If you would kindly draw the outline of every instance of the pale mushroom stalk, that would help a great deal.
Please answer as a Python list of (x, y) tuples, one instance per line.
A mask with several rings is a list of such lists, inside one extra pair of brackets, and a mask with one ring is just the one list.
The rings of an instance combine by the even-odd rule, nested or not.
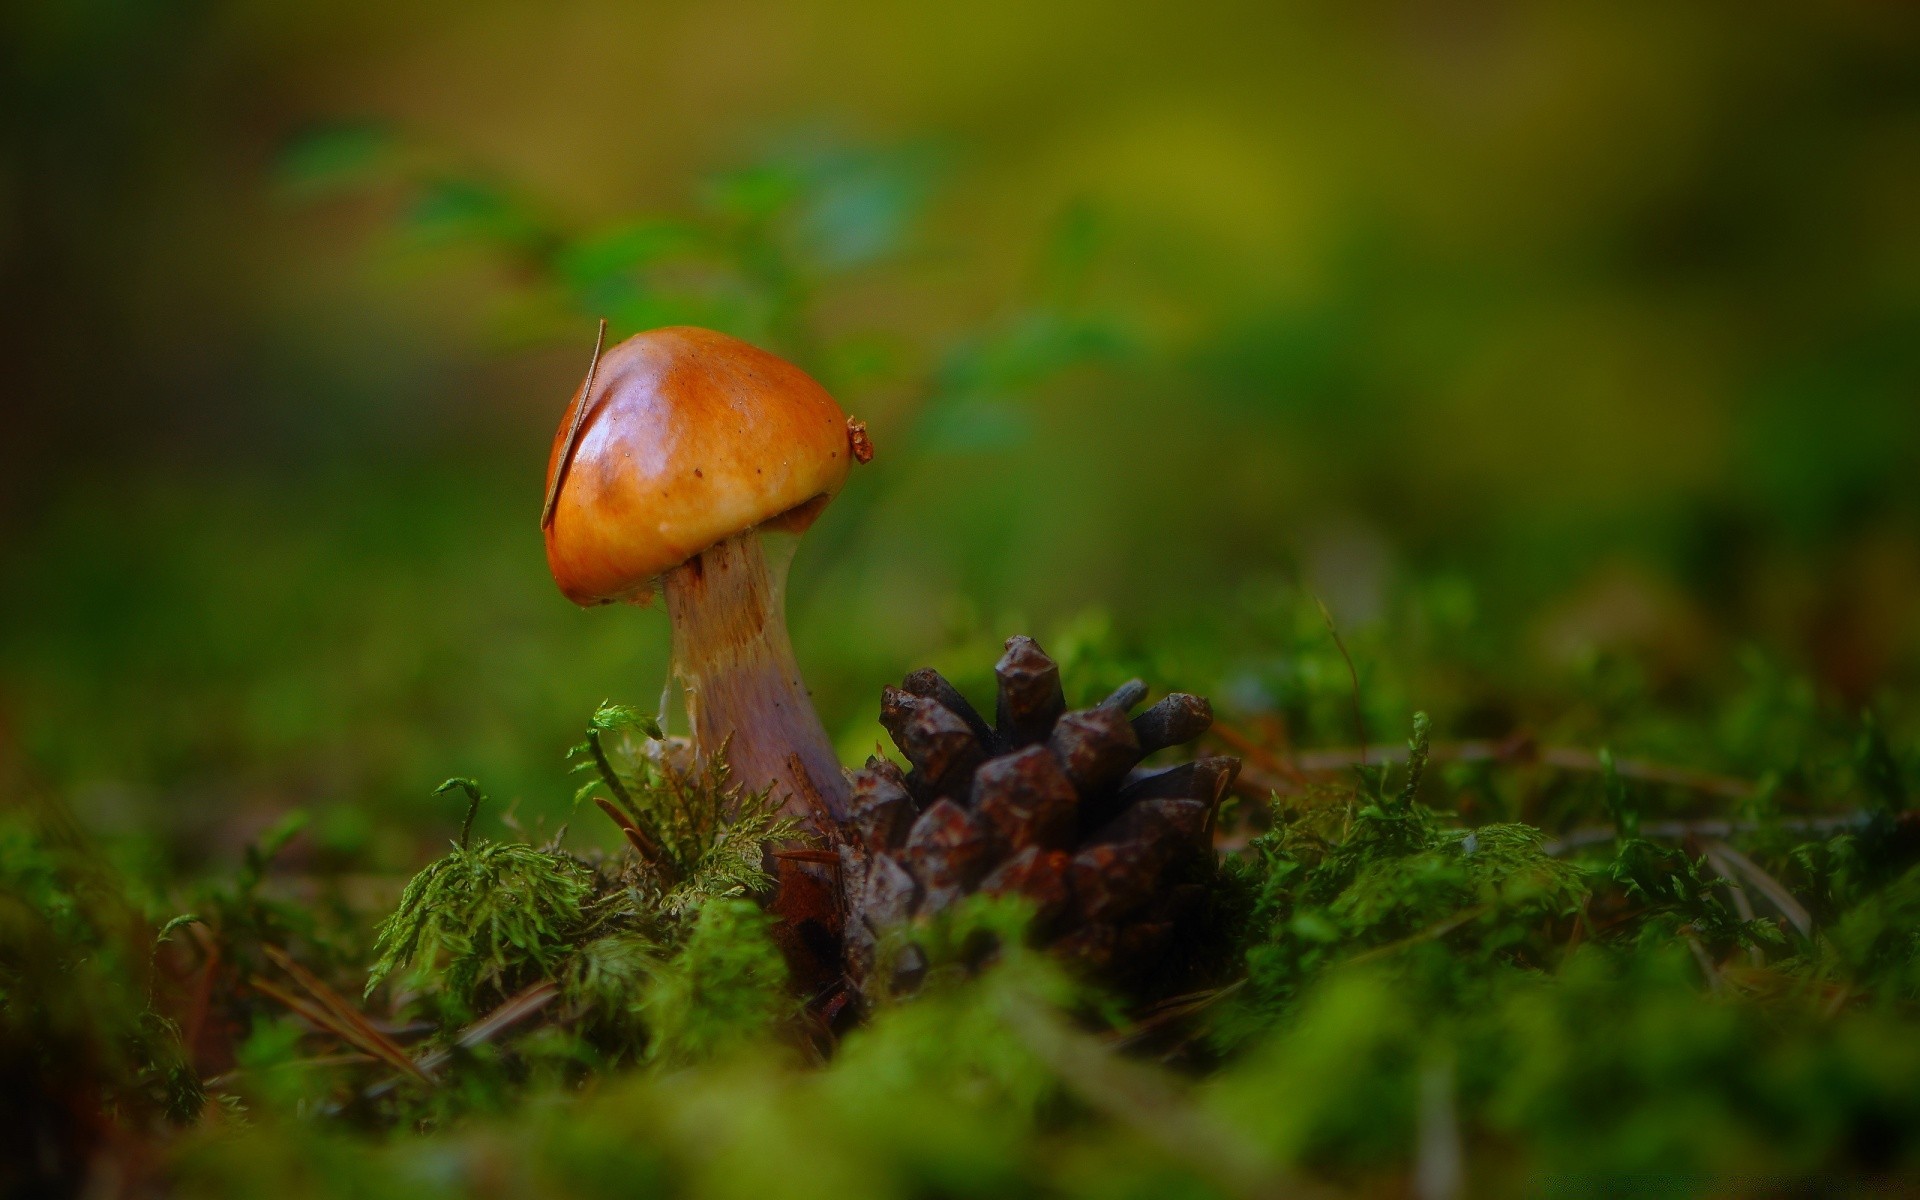
[(796, 666), (786, 628), (783, 591), (797, 540), (845, 483), (851, 463), (871, 457), (864, 429), (800, 368), (737, 339), (708, 330), (677, 326), (638, 334), (597, 355), (552, 444), (542, 522), (549, 565), (562, 592), (581, 606), (647, 599), (663, 592), (672, 627), (674, 671), (685, 691), (695, 750), (704, 759), (725, 752), (735, 785), (751, 792), (771, 787), (781, 808), (823, 834), (847, 820), (849, 787)]
[(812, 822), (821, 809), (837, 824), (848, 819), (848, 788), (833, 747), (815, 711), (792, 651), (785, 622), (785, 583), (798, 538), (788, 533), (755, 531), (725, 539), (662, 575), (664, 598), (672, 625), (673, 669), (682, 685), (696, 749), (704, 757), (725, 748), (734, 779), (752, 791), (772, 784), (786, 812)]

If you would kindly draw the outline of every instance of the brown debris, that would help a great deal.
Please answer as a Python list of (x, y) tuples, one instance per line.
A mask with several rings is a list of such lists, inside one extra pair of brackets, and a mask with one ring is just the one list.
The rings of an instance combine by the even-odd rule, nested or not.
[(600, 317), (595, 345), (586, 377), (572, 404), (573, 414), (543, 502), (540, 518), (540, 528), (544, 530), (551, 526), (558, 496), (571, 463), (576, 442), (587, 411), (599, 362), (604, 348), (607, 329), (607, 320)]
[(277, 1001), (318, 1028), (422, 1082), (431, 1083), (434, 1076), (414, 1062), (412, 1058), (356, 1006), (279, 948), (270, 944), (261, 946), (267, 958), (308, 994), (310, 1001), (257, 975), (247, 981), (252, 989)]
[(874, 448), (865, 422), (852, 417), (847, 417), (847, 424), (850, 451), (854, 461), (863, 465), (869, 463), (874, 455)]

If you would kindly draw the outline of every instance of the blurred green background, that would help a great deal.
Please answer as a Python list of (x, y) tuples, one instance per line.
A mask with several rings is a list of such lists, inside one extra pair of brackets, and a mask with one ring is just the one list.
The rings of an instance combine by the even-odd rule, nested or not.
[(1633, 746), (1623, 713), (1650, 697), (1678, 712), (1775, 668), (1808, 678), (1819, 705), (1900, 707), (1920, 662), (1920, 15), (1893, 4), (973, 4), (253, 3), (73, 0), (8, 8), (0, 41), (0, 350), (8, 367), (0, 471), (0, 788), (51, 790), (160, 871), (215, 870), (289, 807), (316, 812), (311, 854), (390, 871), (413, 867), (457, 815), (428, 792), (450, 773), (479, 776), (529, 829), (566, 818), (561, 752), (603, 697), (649, 704), (664, 675), (667, 622), (658, 611), (573, 609), (550, 585), (535, 524), (549, 440), (605, 314), (618, 335), (673, 321), (724, 327), (796, 359), (871, 424), (879, 451), (801, 548), (790, 614), (802, 665), (849, 759), (873, 743), (878, 686), (928, 661), (978, 681), (1006, 633), (1032, 631), (1062, 653), (1135, 663), (1156, 683), (1210, 688), (1235, 720), (1283, 715), (1297, 743), (1351, 740), (1344, 669), (1331, 669), (1312, 596), (1328, 602), (1360, 661), (1375, 736), (1396, 736), (1416, 705), (1457, 735), (1542, 729)]

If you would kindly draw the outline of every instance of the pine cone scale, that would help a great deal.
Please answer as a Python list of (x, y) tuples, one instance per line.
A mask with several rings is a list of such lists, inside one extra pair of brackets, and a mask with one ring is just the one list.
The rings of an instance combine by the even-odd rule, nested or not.
[(874, 770), (864, 770), (853, 774), (853, 820), (856, 831), (867, 850), (877, 854), (903, 846), (919, 810), (905, 786)]
[(984, 876), (991, 865), (989, 838), (979, 822), (959, 805), (944, 797), (923, 813), (913, 825), (901, 854), (905, 866), (925, 890), (920, 911), (929, 913), (942, 910), (960, 897)]
[(1083, 798), (1097, 796), (1120, 781), (1141, 756), (1140, 744), (1124, 711), (1105, 707), (1067, 713), (1058, 720), (1049, 738), (1049, 747), (1060, 761), (1068, 777)]
[(1073, 898), (1068, 877), (1072, 859), (1062, 851), (1029, 846), (997, 869), (982, 882), (979, 890), (986, 895), (1020, 895), (1034, 902), (1036, 909), (1036, 926), (1044, 933), (1072, 908)]
[(1044, 741), (1066, 708), (1058, 665), (1044, 654), (1031, 638), (1016, 636), (1007, 642), (1005, 652), (994, 669), (998, 684), (995, 726), (1004, 746), (1013, 749)]
[(1204, 733), (1212, 725), (1212, 710), (1209, 702), (1201, 697), (1183, 693), (1172, 693), (1133, 719), (1132, 724), (1143, 754), (1150, 754), (1165, 748), (1190, 741)]
[(882, 928), (902, 924), (912, 915), (920, 894), (919, 885), (907, 869), (889, 855), (878, 855), (870, 863), (861, 904), (864, 916), (869, 925)]
[(991, 831), (999, 847), (1006, 853), (1015, 853), (1037, 846), (1056, 850), (1071, 843), (1075, 830), (1076, 792), (1051, 750), (1038, 744), (993, 760), (979, 769), (974, 778), (973, 807)]
[(998, 740), (993, 730), (962, 693), (936, 671), (930, 668), (923, 668), (910, 673), (902, 682), (902, 691), (935, 702), (963, 721), (983, 749), (990, 754), (998, 751)]
[(1153, 894), (1161, 870), (1172, 857), (1165, 848), (1150, 842), (1129, 841), (1104, 843), (1085, 848), (1072, 855), (1069, 878), (1078, 914), (1090, 921), (1109, 921), (1128, 915), (1144, 905)]

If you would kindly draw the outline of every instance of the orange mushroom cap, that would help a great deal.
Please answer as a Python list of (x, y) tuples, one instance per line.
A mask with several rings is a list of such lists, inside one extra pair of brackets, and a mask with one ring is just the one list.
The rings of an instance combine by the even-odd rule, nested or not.
[[(579, 605), (602, 603), (645, 595), (652, 580), (725, 539), (781, 519), (782, 528), (803, 529), (845, 482), (851, 457), (847, 416), (824, 388), (797, 367), (738, 338), (695, 327), (668, 327), (635, 335), (602, 355), (584, 396), (577, 394), (562, 419), (547, 465), (550, 491), (557, 471), (564, 471), (544, 534), (549, 567), (563, 594)], [(588, 406), (568, 456), (567, 441), (577, 405)]]

